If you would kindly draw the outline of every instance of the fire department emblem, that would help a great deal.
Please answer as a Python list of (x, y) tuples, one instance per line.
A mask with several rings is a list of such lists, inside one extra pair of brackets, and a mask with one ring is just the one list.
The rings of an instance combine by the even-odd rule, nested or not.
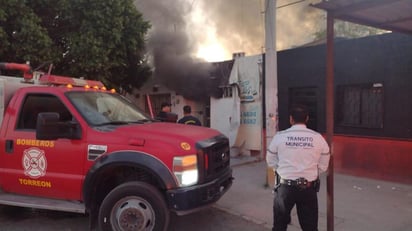
[(187, 151), (191, 149), (191, 147), (189, 143), (185, 142), (181, 142), (180, 146), (181, 146), (182, 149)]
[(38, 178), (45, 175), (46, 173), (47, 165), (47, 161), (43, 150), (38, 149), (33, 147), (28, 149), (24, 150), (23, 158), (23, 162), (24, 174), (32, 178)]

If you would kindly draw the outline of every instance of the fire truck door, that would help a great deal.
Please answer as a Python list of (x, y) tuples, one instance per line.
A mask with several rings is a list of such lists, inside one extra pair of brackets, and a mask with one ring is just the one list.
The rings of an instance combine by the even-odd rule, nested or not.
[(55, 140), (36, 140), (35, 131), (35, 126), (38, 112), (59, 112), (61, 122), (73, 120), (70, 112), (60, 99), (54, 95), (41, 93), (35, 94), (32, 93), (27, 95), (22, 99), (23, 103), (18, 118), (15, 122), (15, 126), (9, 126), (6, 139), (6, 155), (2, 168), (3, 174), (8, 175), (1, 178), (3, 190), (11, 192), (56, 198), (78, 200), (81, 196), (81, 183), (83, 178), (84, 150), (84, 143), (80, 140), (73, 140), (64, 138)]

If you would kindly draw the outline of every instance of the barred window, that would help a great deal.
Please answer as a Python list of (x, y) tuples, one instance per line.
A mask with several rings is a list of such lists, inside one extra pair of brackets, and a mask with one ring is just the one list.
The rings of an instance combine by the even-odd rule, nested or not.
[(384, 94), (383, 84), (379, 83), (372, 84), (352, 85), (342, 86), (338, 86), (337, 93), (337, 125), (370, 128), (383, 128), (383, 92)]

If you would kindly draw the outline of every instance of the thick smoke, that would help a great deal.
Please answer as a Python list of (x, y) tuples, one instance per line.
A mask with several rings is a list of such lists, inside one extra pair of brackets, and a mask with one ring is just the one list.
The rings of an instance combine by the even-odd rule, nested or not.
[(203, 13), (204, 17), (208, 19), (211, 26), (215, 28), (217, 39), (230, 53), (243, 52), (247, 55), (259, 54), (264, 51), (264, 19), (263, 8), (264, 0), (203, 0), (197, 3)]
[(191, 29), (187, 27), (187, 23), (192, 6), (188, 1), (180, 0), (138, 0), (136, 3), (138, 10), (143, 13), (144, 17), (151, 22), (152, 26), (148, 41), (149, 51), (153, 59), (154, 71), (155, 79), (169, 88), (188, 98), (199, 99), (203, 99), (208, 96), (211, 89), (210, 82), (211, 65), (203, 61), (193, 58), (194, 47), (195, 43), (190, 38), (188, 32)]
[[(218, 39), (229, 51), (234, 52), (242, 51), (249, 55), (264, 53), (265, 40), (264, 42), (264, 29), (265, 25), (264, 18), (264, 13), (266, 8), (264, 0), (202, 0), (202, 10), (206, 17), (213, 21), (217, 31)], [(317, 3), (321, 0), (276, 0), (277, 7), (276, 12), (276, 44), (277, 50), (282, 50), (301, 45), (313, 41), (315, 33), (325, 27), (325, 23), (322, 17), (323, 12), (310, 6), (311, 3)]]
[[(292, 0), (278, 0), (278, 7), (282, 7), (277, 9), (277, 49), (280, 50), (292, 48), (304, 45), (313, 42), (316, 38), (316, 33), (326, 29), (326, 25), (325, 12), (310, 6), (310, 4), (318, 3), (322, 0), (306, 0), (302, 1)], [(296, 2), (296, 4), (292, 3)]]
[[(155, 77), (157, 81), (188, 98), (206, 98), (216, 86), (211, 86), (210, 76), (215, 70), (206, 62), (195, 59), (194, 55), (199, 45), (206, 42), (208, 29), (213, 27), (217, 41), (225, 48), (227, 60), (231, 59), (231, 54), (237, 52), (244, 52), (248, 55), (260, 54), (264, 52), (264, 22), (265, 0), (140, 0), (136, 0), (136, 6), (146, 19), (153, 25), (148, 39), (149, 51), (152, 56), (155, 69)], [(285, 49), (313, 41), (315, 33), (322, 27), (321, 11), (309, 6), (310, 3), (319, 2), (319, 0), (307, 0), (299, 2), (299, 0), (277, 0), (277, 24), (276, 41), (278, 50)], [(203, 20), (201, 25), (194, 23), (194, 12), (201, 13)]]

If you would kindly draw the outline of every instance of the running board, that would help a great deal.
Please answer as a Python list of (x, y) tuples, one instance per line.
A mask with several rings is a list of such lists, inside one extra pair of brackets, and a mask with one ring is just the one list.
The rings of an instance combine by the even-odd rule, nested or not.
[(85, 214), (86, 210), (84, 204), (77, 201), (72, 201), (43, 198), (39, 197), (27, 196), (12, 194), (1, 192), (0, 195), (0, 204), (14, 206), (41, 209), (69, 212)]

